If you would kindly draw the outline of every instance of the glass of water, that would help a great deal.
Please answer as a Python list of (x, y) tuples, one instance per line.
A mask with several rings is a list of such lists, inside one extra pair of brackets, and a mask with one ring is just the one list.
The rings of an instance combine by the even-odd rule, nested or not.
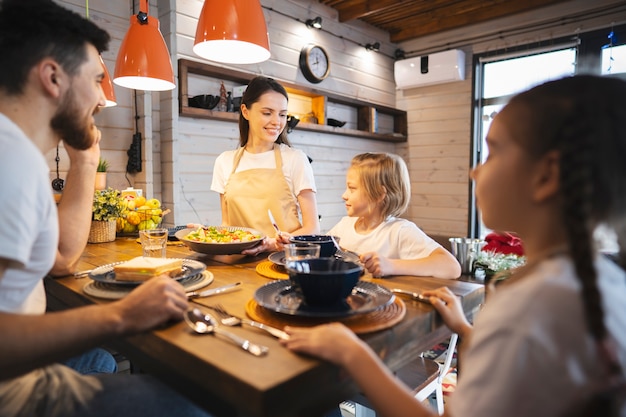
[(160, 229), (144, 230), (139, 232), (144, 257), (166, 258), (166, 251), (168, 235), (167, 229)]

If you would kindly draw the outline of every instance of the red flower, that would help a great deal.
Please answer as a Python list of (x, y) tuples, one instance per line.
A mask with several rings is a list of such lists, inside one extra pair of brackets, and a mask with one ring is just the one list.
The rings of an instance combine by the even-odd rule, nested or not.
[(524, 251), (521, 239), (514, 235), (506, 232), (498, 233), (494, 232), (489, 234), (485, 237), (486, 245), (482, 247), (482, 251), (492, 251), (496, 253), (507, 254), (514, 254), (520, 256), (524, 256)]

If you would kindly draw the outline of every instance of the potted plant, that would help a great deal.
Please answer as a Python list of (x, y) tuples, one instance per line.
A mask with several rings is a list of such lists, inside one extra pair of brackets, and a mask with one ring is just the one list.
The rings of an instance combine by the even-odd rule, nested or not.
[(109, 188), (102, 190), (95, 190), (92, 209), (92, 220), (90, 232), (88, 240), (89, 243), (97, 243), (114, 241), (116, 234), (116, 221), (125, 208), (123, 198), (122, 200), (120, 191)]
[(109, 166), (107, 160), (100, 158), (99, 161), (96, 172), (95, 187), (96, 190), (104, 190), (106, 187), (106, 174)]

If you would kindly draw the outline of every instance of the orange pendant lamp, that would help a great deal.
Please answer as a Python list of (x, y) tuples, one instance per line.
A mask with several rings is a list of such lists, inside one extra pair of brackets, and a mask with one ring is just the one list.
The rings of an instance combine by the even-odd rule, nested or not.
[(101, 62), (104, 69), (104, 76), (101, 83), (102, 88), (106, 99), (106, 103), (104, 107), (112, 107), (117, 105), (116, 98), (113, 85), (107, 68), (101, 56), (100, 57)]
[(130, 18), (130, 27), (121, 45), (117, 58), (115, 70), (114, 83), (123, 87), (139, 90), (156, 91), (163, 91), (175, 89), (173, 69), (169, 52), (159, 28), (159, 22), (157, 18), (148, 16), (148, 0), (140, 0), (140, 12)]
[(200, 57), (217, 62), (233, 64), (251, 64), (265, 61), (270, 58), (269, 37), (263, 11), (259, 0), (205, 0), (198, 22), (193, 50)]
[[(107, 68), (100, 54), (100, 60), (104, 70), (104, 75), (101, 84), (102, 89), (106, 99), (104, 107), (112, 107), (117, 105), (116, 98), (113, 85)], [(89, 1), (87, 0), (85, 2), (86, 19), (89, 20)]]

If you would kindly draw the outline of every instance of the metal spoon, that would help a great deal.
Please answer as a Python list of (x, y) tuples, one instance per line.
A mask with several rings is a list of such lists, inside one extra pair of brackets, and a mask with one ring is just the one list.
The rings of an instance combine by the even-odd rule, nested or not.
[(243, 349), (256, 356), (262, 356), (267, 354), (269, 350), (268, 347), (255, 344), (232, 333), (222, 329), (218, 325), (216, 320), (210, 314), (206, 314), (197, 308), (187, 310), (184, 318), (187, 323), (196, 333), (203, 334), (210, 334), (214, 333), (224, 337)]

